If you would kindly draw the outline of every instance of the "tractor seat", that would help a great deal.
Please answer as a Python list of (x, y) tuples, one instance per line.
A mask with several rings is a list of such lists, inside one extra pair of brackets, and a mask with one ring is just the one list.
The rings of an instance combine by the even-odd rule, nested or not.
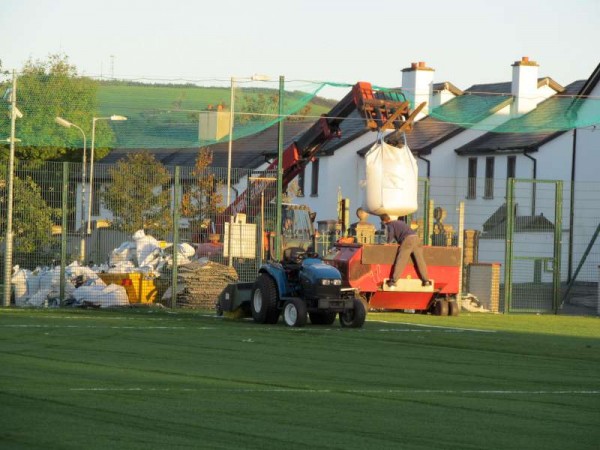
[(297, 263), (299, 260), (299, 255), (304, 254), (305, 250), (303, 248), (299, 247), (289, 247), (284, 250), (283, 257), (284, 262), (288, 262)]

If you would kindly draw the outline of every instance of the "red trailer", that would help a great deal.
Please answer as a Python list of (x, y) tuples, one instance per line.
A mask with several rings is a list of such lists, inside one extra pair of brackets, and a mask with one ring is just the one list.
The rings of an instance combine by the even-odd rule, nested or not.
[(393, 265), (398, 248), (398, 244), (351, 244), (337, 243), (334, 247), (324, 258), (325, 262), (337, 268), (341, 273), (344, 286), (357, 289), (368, 304), (370, 309), (399, 310), (413, 310), (425, 313), (430, 312), (437, 315), (458, 315), (460, 305), (455, 301), (460, 289), (461, 269), (461, 249), (457, 247), (424, 246), (423, 251), (430, 279), (434, 282), (432, 286), (423, 287), (413, 265), (409, 263), (394, 288), (388, 288), (384, 282), (391, 276)]

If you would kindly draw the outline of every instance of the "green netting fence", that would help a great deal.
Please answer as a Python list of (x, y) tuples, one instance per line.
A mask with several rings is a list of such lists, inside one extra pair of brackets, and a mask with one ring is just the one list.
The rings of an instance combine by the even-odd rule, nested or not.
[[(189, 148), (205, 146), (229, 140), (231, 127), (234, 140), (258, 134), (281, 120), (314, 122), (350, 90), (351, 84), (333, 82), (286, 80), (284, 86), (283, 115), (279, 114), (280, 80), (270, 80), (263, 77), (239, 77), (228, 80), (103, 80), (77, 75), (74, 69), (57, 64), (49, 67), (31, 68), (17, 74), (17, 107), (23, 114), (17, 125), (17, 156), (23, 159), (56, 159), (78, 160), (71, 149), (81, 149), (83, 133), (90, 147), (92, 139), (99, 160), (112, 148)], [(433, 119), (460, 127), (505, 133), (544, 133), (593, 126), (600, 123), (600, 99), (563, 94), (557, 94), (547, 99), (536, 99), (537, 106), (531, 113), (515, 118), (508, 113), (515, 98), (509, 93), (466, 92), (429, 112)], [(10, 112), (7, 107), (0, 116), (0, 139), (8, 138), (10, 127)], [(5, 101), (10, 99), (11, 76), (5, 74), (0, 85)], [(55, 117), (60, 117), (80, 128), (81, 134), (57, 125)], [(401, 92), (395, 87), (372, 86), (379, 92)], [(496, 120), (483, 120), (496, 113)], [(128, 120), (112, 120), (116, 116)]]

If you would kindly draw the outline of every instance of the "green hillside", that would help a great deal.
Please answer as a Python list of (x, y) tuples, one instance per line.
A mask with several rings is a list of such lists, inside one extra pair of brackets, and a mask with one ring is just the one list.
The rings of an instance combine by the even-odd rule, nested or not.
[[(191, 147), (215, 143), (208, 141), (198, 142), (198, 129), (199, 113), (222, 106), (223, 110), (228, 111), (230, 102), (230, 87), (199, 87), (191, 84), (155, 85), (127, 82), (101, 82), (98, 91), (99, 112), (102, 116), (123, 115), (128, 117), (127, 123), (112, 123), (118, 147), (138, 148), (143, 147)], [(237, 88), (235, 94), (235, 107), (234, 138), (250, 135), (270, 126), (277, 122), (278, 104), (278, 91), (274, 89), (258, 88)], [(308, 116), (318, 116), (329, 111), (336, 102), (316, 97), (313, 93), (296, 91), (284, 93), (284, 111), (286, 116)], [(300, 120), (295, 117), (287, 120)]]

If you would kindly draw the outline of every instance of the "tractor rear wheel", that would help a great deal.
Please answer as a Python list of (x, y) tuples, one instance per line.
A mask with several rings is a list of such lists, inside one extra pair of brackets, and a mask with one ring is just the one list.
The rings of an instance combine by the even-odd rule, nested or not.
[(284, 321), (287, 326), (294, 327), (303, 327), (307, 322), (307, 308), (305, 302), (297, 298), (293, 298), (285, 303), (283, 310), (283, 315)]
[(274, 281), (270, 276), (263, 273), (255, 280), (251, 302), (251, 309), (253, 320), (258, 323), (275, 324), (279, 317), (279, 311), (277, 308), (277, 288)]
[(339, 313), (339, 319), (341, 327), (353, 328), (357, 328), (362, 327), (366, 319), (366, 309), (364, 303), (358, 298), (353, 298), (353, 309), (344, 311)]
[(336, 317), (336, 313), (331, 311), (321, 311), (317, 312), (310, 312), (309, 315), (311, 323), (315, 325), (330, 325), (334, 322)]

